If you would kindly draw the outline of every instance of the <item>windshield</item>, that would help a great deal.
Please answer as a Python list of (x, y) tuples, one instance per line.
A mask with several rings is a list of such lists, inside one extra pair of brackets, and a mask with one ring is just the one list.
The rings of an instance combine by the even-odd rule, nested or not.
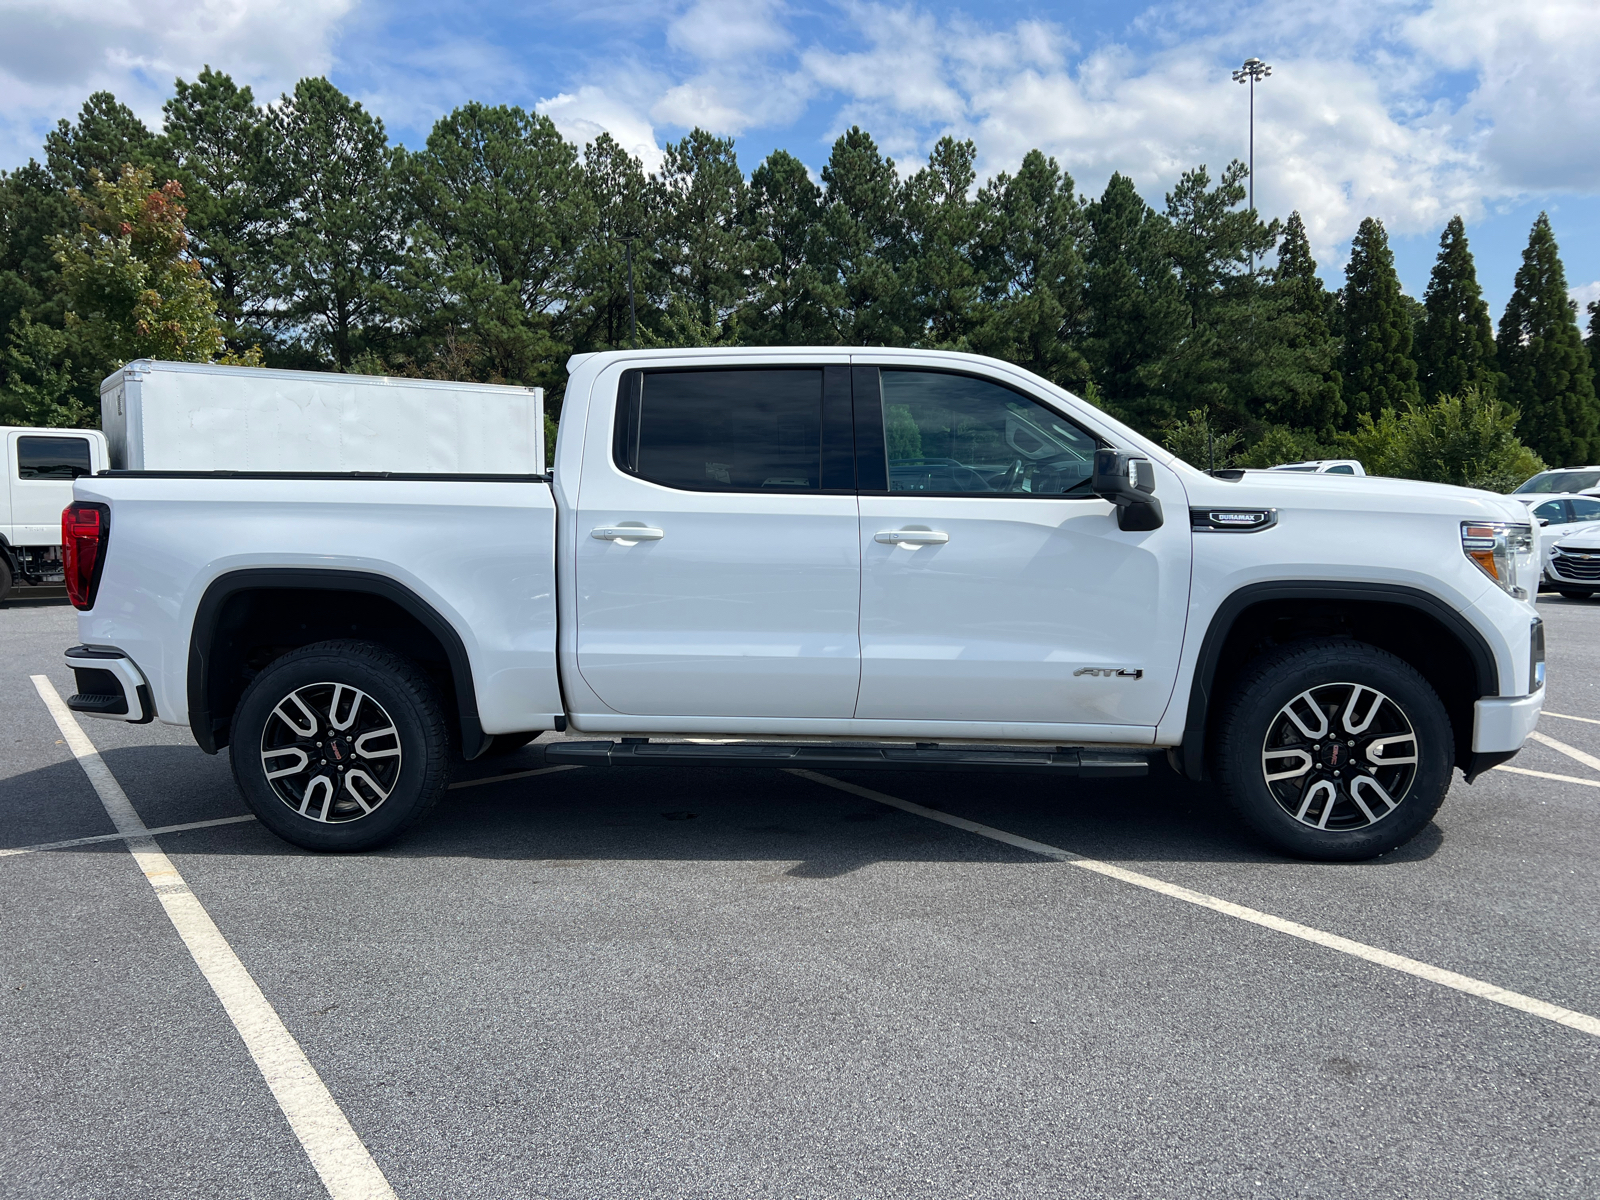
[(1600, 485), (1600, 471), (1583, 470), (1579, 471), (1550, 471), (1534, 476), (1516, 489), (1514, 494), (1543, 493), (1578, 492)]

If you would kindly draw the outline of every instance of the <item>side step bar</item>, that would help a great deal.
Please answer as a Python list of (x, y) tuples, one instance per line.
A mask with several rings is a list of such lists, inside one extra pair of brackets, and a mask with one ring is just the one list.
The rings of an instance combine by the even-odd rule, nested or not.
[(1087, 778), (1133, 778), (1147, 775), (1149, 760), (1144, 753), (1062, 747), (1036, 750), (1009, 748), (942, 748), (935, 745), (901, 746), (801, 745), (742, 743), (721, 745), (624, 739), (620, 741), (558, 741), (545, 747), (546, 763), (594, 766), (798, 767), (840, 770), (883, 769), (943, 769), (1042, 772)]

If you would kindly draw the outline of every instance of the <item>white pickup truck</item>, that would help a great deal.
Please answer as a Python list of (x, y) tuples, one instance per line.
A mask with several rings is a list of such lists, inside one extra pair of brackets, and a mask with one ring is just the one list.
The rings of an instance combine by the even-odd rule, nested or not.
[(1241, 816), (1274, 847), (1328, 861), (1373, 857), (1408, 841), (1432, 819), (1457, 767), (1470, 779), (1517, 752), (1541, 711), (1544, 631), (1531, 600), (1539, 576), (1526, 509), (1489, 493), (1386, 479), (1348, 480), (1279, 472), (1199, 472), (1068, 392), (1005, 362), (957, 353), (837, 349), (657, 349), (574, 357), (550, 476), (111, 471), (78, 480), (64, 523), (68, 580), (83, 643), (68, 650), (81, 714), (188, 725), (205, 752), (227, 746), (243, 797), (267, 827), (304, 848), (359, 851), (395, 836), (440, 797), (456, 755), (471, 759), (550, 730), (572, 731), (545, 751), (550, 763), (986, 770), (1057, 776), (1134, 776), (1161, 757), (1192, 780), (1215, 778)]

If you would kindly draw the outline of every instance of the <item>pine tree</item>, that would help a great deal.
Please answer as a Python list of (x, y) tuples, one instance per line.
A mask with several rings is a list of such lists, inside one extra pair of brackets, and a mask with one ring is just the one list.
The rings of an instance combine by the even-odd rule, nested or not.
[(1587, 311), (1589, 317), (1588, 334), (1585, 345), (1589, 353), (1592, 373), (1595, 381), (1594, 385), (1597, 397), (1600, 397), (1600, 300), (1588, 302)]
[(903, 345), (912, 321), (901, 277), (908, 256), (902, 206), (903, 190), (894, 161), (883, 156), (871, 137), (856, 126), (837, 138), (823, 171), (824, 211), (816, 261), (836, 342), (851, 345)]
[(1081, 345), (1091, 368), (1096, 392), (1105, 398), (1107, 408), (1153, 430), (1176, 417), (1176, 408), (1164, 393), (1164, 366), (1186, 331), (1187, 313), (1182, 285), (1173, 269), (1169, 251), (1171, 232), (1169, 221), (1141, 199), (1129, 178), (1115, 172), (1101, 198), (1087, 206), (1086, 271), (1085, 299), (1088, 313)]
[(979, 192), (980, 225), (976, 264), (981, 282), (981, 303), (970, 341), (975, 351), (1015, 362), (1054, 382), (1083, 391), (1089, 368), (1072, 339), (1083, 323), (1082, 296), (1085, 269), (1080, 244), (1086, 224), (1072, 177), (1037, 149), (1026, 154), (1015, 177), (1002, 172)]
[(206, 67), (193, 84), (177, 79), (174, 96), (164, 107), (167, 146), (175, 164), (175, 174), (184, 189), (191, 253), (216, 295), (219, 310), (235, 343), (259, 339), (259, 333), (244, 326), (259, 323), (267, 314), (271, 241), (280, 229), (288, 197), (270, 118), (254, 101), (250, 87), (238, 87), (229, 76)]
[(744, 297), (744, 277), (749, 251), (739, 222), (746, 205), (746, 183), (737, 162), (733, 140), (716, 137), (697, 127), (682, 141), (666, 145), (662, 169), (655, 179), (662, 196), (664, 230), (659, 250), (672, 282), (667, 319), (670, 340), (680, 345), (721, 341), (727, 333), (725, 322)]
[(1364, 218), (1354, 239), (1346, 272), (1346, 285), (1341, 294), (1343, 351), (1340, 364), (1347, 425), (1352, 426), (1361, 414), (1378, 417), (1386, 409), (1405, 411), (1420, 402), (1416, 364), (1412, 357), (1413, 337), (1410, 315), (1401, 291), (1384, 227), (1379, 219)]
[[(639, 158), (629, 153), (608, 133), (601, 133), (584, 150), (583, 175), (595, 221), (583, 241), (579, 269), (580, 288), (584, 298), (574, 314), (573, 348), (581, 352), (619, 348), (631, 344), (633, 319), (637, 318), (641, 341), (647, 344), (658, 324), (666, 294), (666, 277), (656, 248), (661, 217), (659, 189), (653, 188)], [(632, 248), (633, 302), (630, 307), (628, 263)]]
[(979, 279), (973, 260), (978, 227), (978, 207), (969, 194), (976, 177), (974, 143), (945, 136), (934, 146), (927, 165), (906, 180), (904, 199), (905, 222), (914, 249), (905, 277), (913, 293), (919, 324), (914, 343), (961, 350), (967, 348), (967, 338), (976, 315)]
[(304, 339), (307, 349), (345, 369), (389, 334), (400, 299), (399, 284), (412, 217), (410, 195), (397, 178), (396, 159), (381, 122), (323, 78), (301, 80), (273, 114), (291, 197), (283, 235), (273, 243), (274, 290), (280, 305), (272, 316), (285, 333)]
[(1424, 298), (1425, 317), (1417, 330), (1415, 353), (1423, 396), (1430, 402), (1442, 396), (1458, 396), (1467, 388), (1492, 389), (1495, 378), (1495, 349), (1491, 319), (1477, 282), (1473, 257), (1468, 246), (1461, 216), (1452, 216), (1441, 237), (1440, 250)]
[[(89, 192), (96, 177), (111, 182), (119, 181), (124, 165), (152, 168), (156, 175), (165, 163), (164, 146), (129, 108), (117, 101), (110, 92), (93, 93), (81, 108), (76, 124), (61, 119), (45, 139), (47, 165), (59, 188)], [(162, 185), (170, 176), (163, 174), (154, 181)]]
[(777, 345), (816, 344), (832, 340), (821, 295), (822, 281), (814, 262), (822, 215), (821, 190), (810, 178), (804, 163), (784, 151), (776, 150), (752, 173), (744, 222), (751, 242), (751, 295), (740, 317), (740, 340), (747, 343)]
[(1600, 416), (1590, 358), (1577, 324), (1575, 304), (1569, 300), (1564, 271), (1548, 217), (1542, 212), (1534, 223), (1515, 281), (1515, 289), (1499, 324), (1498, 353), (1506, 384), (1504, 399), (1521, 411), (1521, 439), (1552, 466), (1586, 464), (1600, 453)]
[(1295, 210), (1286, 222), (1276, 264), (1266, 291), (1266, 309), (1276, 337), (1257, 386), (1264, 418), (1276, 423), (1328, 433), (1341, 422), (1344, 412), (1341, 377), (1336, 367), (1337, 345), (1329, 326), (1334, 301), (1320, 279), (1301, 215)]

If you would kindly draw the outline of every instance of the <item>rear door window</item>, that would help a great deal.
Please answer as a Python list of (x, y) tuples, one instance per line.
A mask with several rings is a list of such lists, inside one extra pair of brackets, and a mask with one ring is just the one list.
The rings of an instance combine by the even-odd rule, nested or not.
[(814, 492), (821, 489), (821, 452), (824, 374), (822, 369), (775, 368), (771, 369), (645, 372), (628, 372), (620, 393), (613, 450), (617, 466), (632, 475), (667, 487), (699, 491)]
[(18, 437), (18, 478), (24, 480), (72, 480), (91, 473), (89, 440), (81, 437), (38, 436), (31, 435)]
[(890, 492), (917, 492), (951, 495), (1089, 496), (1097, 439), (1063, 417), (1016, 391), (982, 379), (952, 373), (884, 368), (880, 375)]
[(1572, 499), (1567, 502), (1571, 509), (1571, 520), (1575, 522), (1585, 522), (1600, 521), (1600, 500), (1582, 499)]

